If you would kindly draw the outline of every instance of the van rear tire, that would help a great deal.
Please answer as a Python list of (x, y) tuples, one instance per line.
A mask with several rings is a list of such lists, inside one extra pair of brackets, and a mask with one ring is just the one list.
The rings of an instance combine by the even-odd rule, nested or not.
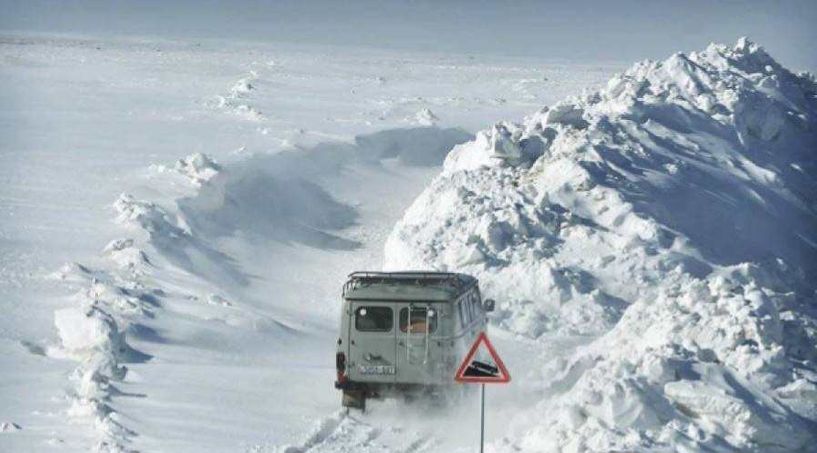
[(365, 411), (366, 395), (364, 391), (360, 390), (343, 390), (342, 399), (342, 406), (349, 408), (356, 408)]

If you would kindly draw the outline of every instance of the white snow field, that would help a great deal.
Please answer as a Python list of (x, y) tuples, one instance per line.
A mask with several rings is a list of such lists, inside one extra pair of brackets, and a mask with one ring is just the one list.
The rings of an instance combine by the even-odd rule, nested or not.
[[(442, 174), (418, 197), (387, 240), (385, 262), (387, 269), (452, 269), (478, 275), (487, 295), (500, 301), (495, 326), (544, 348), (517, 379), (532, 383), (505, 438), (493, 440), (492, 451), (817, 451), (817, 128), (817, 84), (812, 74), (794, 74), (774, 61), (761, 47), (742, 37), (734, 47), (712, 44), (702, 52), (678, 53), (661, 62), (645, 61), (612, 78), (601, 91), (569, 98), (545, 108), (518, 123), (499, 122), (448, 154)], [(552, 354), (553, 343), (573, 338), (559, 354)]]
[[(817, 160), (817, 83), (812, 75), (791, 73), (749, 40), (636, 65), (604, 83), (624, 65), (568, 63), (526, 59), (215, 41), (193, 42), (17, 35), (0, 38), (0, 364), (0, 451), (449, 452), (476, 451), (479, 423), (476, 397), (450, 408), (395, 400), (373, 401), (366, 413), (343, 413), (333, 384), (340, 288), (347, 273), (361, 269), (448, 269), (479, 276), (485, 295), (499, 301), (489, 332), (514, 379), (509, 386), (488, 388), (487, 415), (488, 452), (733, 451), (817, 451)], [(549, 104), (521, 122), (499, 121), (529, 114)]]
[[(440, 170), (448, 150), (473, 138), (473, 132), (500, 118), (515, 118), (585, 88), (598, 87), (623, 64), (584, 64), (526, 59), (215, 41), (192, 42), (38, 35), (8, 35), (0, 38), (0, 316), (0, 451), (190, 451), (346, 451), (471, 451), (476, 444), (478, 424), (472, 401), (450, 411), (392, 401), (375, 402), (366, 414), (341, 414), (339, 393), (333, 387), (340, 288), (348, 271), (381, 268), (385, 240), (407, 208)], [(522, 379), (538, 353), (572, 351), (573, 337), (547, 343), (519, 336), (499, 323), (491, 333), (517, 380), (509, 388), (489, 390), (488, 439), (497, 442), (509, 432), (512, 416), (541, 397), (540, 383)]]

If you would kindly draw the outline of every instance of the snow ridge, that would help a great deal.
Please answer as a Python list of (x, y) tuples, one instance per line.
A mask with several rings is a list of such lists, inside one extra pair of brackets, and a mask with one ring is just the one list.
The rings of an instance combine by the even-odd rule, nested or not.
[[(114, 397), (125, 394), (116, 388), (116, 384), (124, 382), (128, 371), (126, 364), (146, 361), (151, 357), (136, 350), (127, 343), (127, 331), (140, 328), (140, 320), (155, 317), (165, 293), (161, 288), (147, 284), (156, 269), (141, 245), (150, 239), (163, 243), (177, 243), (182, 248), (190, 242), (188, 230), (177, 221), (174, 216), (155, 203), (139, 200), (128, 194), (122, 194), (112, 206), (117, 214), (116, 221), (126, 227), (135, 227), (136, 239), (130, 237), (113, 240), (103, 248), (101, 263), (95, 269), (75, 262), (65, 265), (53, 276), (76, 290), (69, 307), (57, 310), (53, 317), (61, 345), (49, 349), (48, 354), (54, 357), (71, 359), (80, 363), (70, 377), (72, 388), (68, 395), (71, 404), (67, 412), (70, 417), (90, 424), (95, 440), (93, 452), (127, 452), (132, 438), (138, 434), (124, 425), (122, 416), (115, 408)], [(178, 161), (175, 171), (187, 179), (192, 187), (197, 188), (217, 173), (220, 167), (207, 156), (195, 154)]]
[(760, 451), (797, 450), (813, 444), (817, 411), (817, 313), (814, 302), (817, 277), (817, 162), (817, 83), (811, 74), (793, 74), (773, 60), (761, 47), (742, 37), (734, 47), (712, 44), (702, 52), (678, 53), (661, 62), (644, 61), (610, 80), (605, 89), (566, 100), (537, 112), (520, 124), (503, 122), (477, 134), (475, 141), (455, 147), (446, 159), (443, 172), (412, 205), (386, 242), (386, 269), (455, 269), (478, 275), (488, 296), (501, 301), (493, 322), (517, 334), (546, 341), (554, 336), (575, 335), (598, 338), (565, 362), (542, 361), (540, 402), (519, 418), (530, 427), (509, 448), (551, 451), (669, 450)]
[(118, 394), (115, 384), (124, 380), (127, 373), (125, 363), (140, 362), (150, 358), (127, 345), (125, 333), (134, 321), (143, 316), (152, 315), (162, 291), (144, 286), (141, 278), (149, 268), (150, 264), (145, 253), (135, 247), (132, 239), (113, 240), (104, 250), (102, 254), (112, 262), (111, 270), (93, 269), (74, 263), (66, 265), (54, 276), (77, 290), (70, 307), (57, 310), (53, 317), (62, 344), (48, 350), (50, 356), (72, 359), (80, 363), (70, 377), (73, 387), (67, 398), (72, 402), (67, 414), (71, 418), (90, 423), (96, 438), (92, 451), (105, 452), (129, 452), (128, 443), (136, 433), (124, 426), (121, 415), (114, 408), (112, 397)]

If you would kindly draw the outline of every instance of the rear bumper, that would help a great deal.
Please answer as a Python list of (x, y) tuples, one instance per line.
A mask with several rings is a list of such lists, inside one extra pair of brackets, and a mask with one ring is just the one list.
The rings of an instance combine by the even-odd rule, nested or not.
[(360, 390), (367, 390), (369, 387), (369, 385), (365, 383), (361, 383), (347, 380), (348, 381), (341, 382), (335, 381), (334, 385), (336, 389), (343, 390), (351, 391)]
[(428, 384), (410, 384), (404, 383), (400, 384), (392, 383), (360, 382), (355, 381), (335, 382), (334, 385), (336, 389), (346, 391), (361, 392), (372, 396), (376, 395), (385, 396), (392, 394), (400, 394), (438, 390), (441, 390), (455, 386), (453, 379), (450, 385)]

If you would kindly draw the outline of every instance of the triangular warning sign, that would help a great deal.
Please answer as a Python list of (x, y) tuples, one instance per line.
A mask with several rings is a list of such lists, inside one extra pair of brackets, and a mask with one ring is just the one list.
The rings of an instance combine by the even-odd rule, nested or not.
[(470, 349), (464, 360), (460, 366), (455, 377), (456, 382), (469, 383), (506, 383), (510, 381), (510, 376), (504, 364), (484, 332), (481, 332)]

